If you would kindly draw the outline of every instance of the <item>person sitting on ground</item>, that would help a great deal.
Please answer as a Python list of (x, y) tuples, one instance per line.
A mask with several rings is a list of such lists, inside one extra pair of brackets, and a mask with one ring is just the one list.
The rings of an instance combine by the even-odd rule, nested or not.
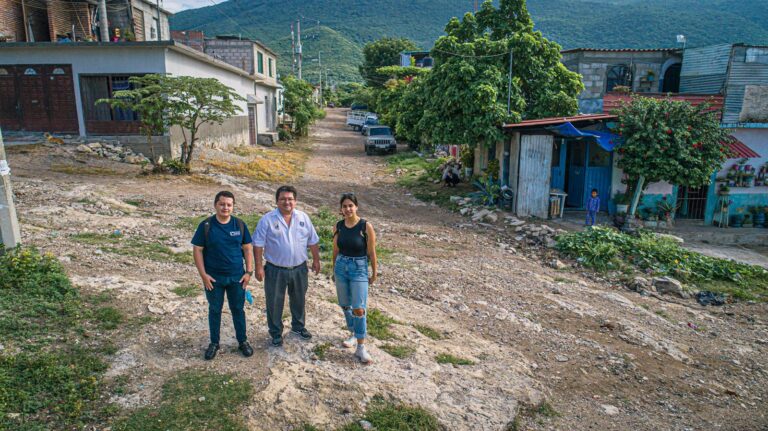
[(451, 187), (455, 187), (460, 181), (458, 168), (455, 165), (453, 161), (446, 164), (443, 170), (442, 175), (442, 180), (445, 186)]
[[(358, 203), (356, 196), (352, 193), (346, 193), (341, 196), (340, 203), (341, 211), (344, 218), (336, 224), (333, 234), (333, 271), (337, 294), (338, 302), (343, 311), (347, 329), (351, 332), (350, 337), (342, 342), (343, 347), (351, 347), (356, 346), (355, 356), (365, 365), (373, 360), (365, 348), (367, 304), (369, 286), (375, 282), (377, 271), (376, 240), (375, 232), (372, 225), (357, 215)], [(369, 261), (371, 265), (371, 275), (367, 274)]]

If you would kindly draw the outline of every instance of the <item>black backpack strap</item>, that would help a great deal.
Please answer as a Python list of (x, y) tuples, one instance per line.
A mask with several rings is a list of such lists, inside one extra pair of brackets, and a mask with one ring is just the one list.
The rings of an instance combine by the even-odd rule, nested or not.
[(211, 223), (215, 215), (212, 215), (205, 220), (204, 225), (204, 236), (205, 244), (204, 248), (207, 248), (207, 246), (209, 238), (209, 234), (211, 226)]
[(367, 223), (365, 219), (361, 219), (360, 223), (362, 224), (361, 228), (361, 232), (365, 242), (366, 250), (367, 251), (368, 238), (367, 235)]
[(238, 226), (241, 236), (241, 242), (243, 237), (244, 239), (245, 230), (245, 226), (244, 221), (238, 218), (234, 217), (233, 217), (235, 220)]

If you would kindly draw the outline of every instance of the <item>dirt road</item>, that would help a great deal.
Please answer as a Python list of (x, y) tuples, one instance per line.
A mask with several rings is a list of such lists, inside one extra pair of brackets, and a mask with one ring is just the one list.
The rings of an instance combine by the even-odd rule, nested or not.
[[(152, 403), (163, 380), (182, 369), (192, 367), (234, 372), (252, 381), (258, 390), (244, 413), (252, 430), (290, 429), (306, 422), (329, 429), (358, 417), (375, 394), (428, 408), (450, 430), (504, 430), (516, 420), (517, 429), (593, 430), (758, 430), (767, 428), (768, 306), (748, 303), (705, 309), (691, 302), (677, 304), (640, 296), (584, 275), (574, 268), (559, 271), (507, 245), (507, 232), (470, 224), (459, 215), (416, 200), (387, 174), (381, 157), (364, 156), (361, 136), (344, 128), (342, 111), (333, 110), (312, 130), (313, 151), (299, 184), (299, 205), (309, 212), (321, 207), (336, 208), (339, 193), (353, 191), (360, 197), (360, 214), (375, 226), (383, 247), (391, 251), (382, 261), (380, 281), (371, 289), (369, 308), (377, 308), (400, 322), (391, 326), (397, 340), (370, 340), (375, 363), (366, 367), (353, 360), (352, 352), (340, 347), (342, 316), (333, 299), (336, 290), (325, 276), (311, 277), (306, 325), (316, 336), (308, 343), (288, 335), (283, 349), (268, 348), (261, 285), (252, 283), (256, 303), (248, 309), (249, 335), (257, 354), (247, 360), (238, 355), (231, 325), (226, 317), (222, 326), (223, 351), (215, 361), (205, 363), (200, 356), (208, 340), (205, 296), (179, 297), (172, 289), (199, 283), (190, 264), (142, 258), (110, 251), (110, 244), (75, 242), (72, 237), (86, 232), (107, 233), (117, 230), (124, 240), (151, 238), (176, 251), (185, 251), (192, 232), (178, 224), (181, 218), (210, 213), (212, 195), (224, 185), (235, 192), (240, 212), (263, 212), (272, 207), (274, 185), (212, 174), (211, 181), (137, 176), (138, 168), (105, 161), (72, 162), (73, 153), (47, 147), (15, 147), (9, 150), (25, 241), (58, 254), (76, 283), (91, 292), (110, 291), (132, 319), (151, 317), (150, 323), (123, 329), (115, 341), (120, 347), (107, 376), (125, 376), (127, 393), (113, 396), (113, 401), (128, 408)], [(414, 348), (412, 355), (398, 360), (381, 349), (385, 344)], [(448, 354), (473, 361), (473, 365), (437, 364), (437, 354)], [(98, 172), (50, 170), (66, 163), (104, 168)], [(321, 361), (312, 350), (325, 342), (333, 345)], [(441, 335), (432, 339), (416, 329), (427, 325)]]

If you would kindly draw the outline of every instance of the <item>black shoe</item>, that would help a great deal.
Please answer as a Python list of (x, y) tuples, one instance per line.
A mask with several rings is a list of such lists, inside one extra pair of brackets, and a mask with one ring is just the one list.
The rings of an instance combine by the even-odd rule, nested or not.
[(283, 342), (283, 338), (280, 336), (278, 336), (273, 338), (271, 344), (273, 345), (271, 346), (277, 347), (282, 346)]
[(204, 358), (206, 360), (210, 360), (214, 359), (219, 349), (219, 345), (214, 343), (210, 343), (205, 353)]
[(252, 348), (248, 342), (246, 341), (245, 341), (239, 344), (239, 350), (242, 352), (243, 356), (248, 357), (252, 356), (254, 352)]
[(300, 329), (302, 330), (296, 330), (292, 329), (292, 333), (296, 334), (305, 340), (308, 340), (312, 338), (312, 334), (305, 328)]

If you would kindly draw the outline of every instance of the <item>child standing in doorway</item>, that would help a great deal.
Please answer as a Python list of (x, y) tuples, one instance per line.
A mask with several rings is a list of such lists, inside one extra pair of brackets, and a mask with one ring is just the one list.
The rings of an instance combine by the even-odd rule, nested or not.
[(597, 189), (591, 189), (591, 196), (587, 203), (587, 213), (585, 225), (588, 226), (593, 226), (595, 223), (597, 213), (600, 207), (600, 200)]

